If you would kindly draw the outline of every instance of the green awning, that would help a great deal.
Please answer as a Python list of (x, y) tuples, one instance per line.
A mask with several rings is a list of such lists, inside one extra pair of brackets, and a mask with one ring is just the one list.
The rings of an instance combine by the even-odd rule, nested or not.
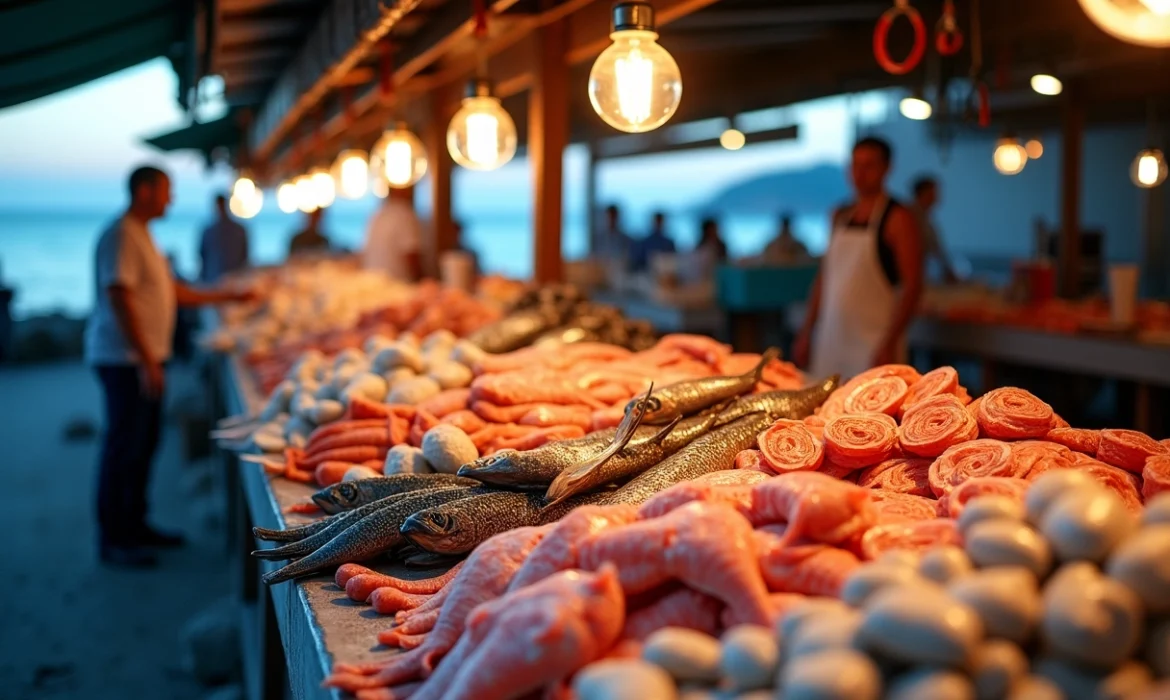
[(90, 0), (16, 0), (0, 4), (0, 108), (18, 104), (70, 88), (168, 53), (190, 25), (190, 3), (172, 0), (123, 0), (95, 3)]
[(171, 132), (144, 139), (144, 142), (164, 151), (185, 150), (196, 150), (208, 155), (215, 149), (222, 146), (235, 147), (240, 143), (241, 135), (238, 116), (234, 110), (220, 119), (202, 123), (194, 123)]

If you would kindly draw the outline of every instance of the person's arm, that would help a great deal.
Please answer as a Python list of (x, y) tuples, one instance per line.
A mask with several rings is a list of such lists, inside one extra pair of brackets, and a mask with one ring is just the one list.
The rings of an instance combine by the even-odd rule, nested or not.
[(202, 289), (190, 286), (176, 279), (174, 281), (176, 301), (179, 306), (184, 307), (211, 305), (240, 301), (245, 301), (255, 298), (255, 294), (253, 290), (239, 291), (224, 289)]
[(900, 207), (890, 213), (885, 232), (886, 242), (892, 247), (901, 282), (899, 297), (885, 335), (874, 359), (874, 365), (887, 364), (895, 360), (898, 345), (916, 312), (923, 288), (923, 264), (922, 241), (918, 226), (910, 212)]

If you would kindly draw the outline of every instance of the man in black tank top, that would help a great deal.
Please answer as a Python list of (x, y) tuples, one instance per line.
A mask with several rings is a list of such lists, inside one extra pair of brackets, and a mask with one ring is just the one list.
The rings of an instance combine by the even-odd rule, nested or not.
[[(795, 363), (807, 367), (813, 350), (822, 361), (813, 363), (814, 367), (842, 366), (841, 371), (855, 373), (869, 366), (904, 361), (904, 335), (916, 309), (923, 285), (922, 241), (914, 215), (907, 208), (889, 198), (884, 187), (891, 160), (891, 147), (878, 138), (864, 138), (854, 146), (850, 172), (856, 195), (855, 202), (833, 213), (831, 242), (810, 293), (805, 321), (792, 350)], [(828, 325), (818, 333), (826, 347), (812, 348), (814, 330), (819, 322)], [(857, 356), (859, 349), (867, 354), (861, 360)], [(834, 350), (832, 344), (851, 346)]]

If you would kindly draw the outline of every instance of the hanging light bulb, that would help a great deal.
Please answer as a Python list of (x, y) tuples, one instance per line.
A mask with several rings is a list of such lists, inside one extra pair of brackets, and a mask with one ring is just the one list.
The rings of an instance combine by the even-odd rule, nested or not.
[(278, 187), (276, 193), (277, 205), (282, 212), (287, 214), (297, 211), (298, 207), (298, 194), (296, 185), (294, 181), (286, 181)]
[(650, 131), (659, 127), (669, 120), (678, 107), (682, 92), (681, 73), (672, 55), (656, 42), (658, 35), (655, 29), (653, 8), (647, 1), (620, 2), (614, 6), (611, 38), (614, 43), (600, 54), (594, 63), (589, 76), (588, 93), (593, 109), (607, 124), (621, 131), (635, 133)]
[(298, 176), (294, 181), (294, 185), (297, 198), (297, 206), (303, 213), (310, 213), (318, 209), (317, 198), (314, 181), (309, 174)]
[(246, 190), (242, 195), (238, 196), (234, 194), (229, 198), (229, 209), (233, 215), (243, 219), (249, 219), (254, 217), (261, 211), (263, 204), (263, 194), (262, 190), (258, 188), (254, 188), (249, 196)]
[(914, 120), (925, 120), (931, 117), (933, 111), (930, 103), (920, 97), (912, 96), (908, 96), (901, 100), (899, 106), (900, 113), (906, 118)]
[(1016, 175), (1024, 169), (1028, 159), (1028, 155), (1025, 149), (1015, 137), (1006, 136), (998, 140), (993, 156), (993, 164), (998, 172), (1005, 175)]
[(1029, 159), (1034, 160), (1039, 159), (1043, 154), (1044, 150), (1042, 142), (1038, 139), (1029, 139), (1024, 145), (1026, 153)]
[(1063, 89), (1062, 81), (1052, 75), (1046, 74), (1036, 74), (1031, 77), (1030, 84), (1033, 90), (1037, 93), (1042, 95), (1051, 96), (1059, 95)]
[(1170, 47), (1170, 0), (1079, 0), (1081, 7), (1092, 21), (1107, 33), (1129, 43), (1154, 47)]
[(258, 189), (254, 181), (246, 171), (241, 171), (237, 179), (233, 184), (231, 192), (231, 198), (236, 198), (243, 202), (250, 201), (255, 195)]
[(310, 179), (312, 196), (314, 197), (315, 208), (323, 209), (329, 207), (334, 203), (336, 196), (336, 190), (333, 178), (329, 171), (322, 167), (318, 167), (311, 170), (308, 175)]
[(390, 188), (388, 183), (384, 176), (377, 172), (372, 175), (370, 179), (370, 188), (372, 193), (379, 199), (385, 199), (389, 194)]
[(1151, 148), (1139, 152), (1131, 167), (1131, 178), (1136, 186), (1143, 188), (1151, 188), (1159, 186), (1166, 181), (1168, 174), (1168, 166), (1162, 150)]
[(405, 123), (399, 122), (391, 129), (385, 131), (373, 149), (380, 167), (379, 175), (390, 188), (406, 188), (414, 185), (425, 175), (428, 165), (425, 149), (419, 138), (407, 128)]
[(340, 153), (334, 163), (331, 172), (335, 193), (347, 199), (358, 199), (365, 195), (368, 189), (369, 181), (368, 172), (369, 168), (366, 152), (358, 149), (347, 149)]
[(729, 128), (720, 134), (719, 141), (721, 146), (727, 150), (733, 151), (741, 149), (746, 143), (746, 137), (744, 133), (734, 128)]
[(478, 77), (470, 83), (461, 107), (450, 122), (447, 133), (447, 144), (450, 155), (457, 163), (469, 169), (486, 171), (495, 169), (509, 162), (515, 154), (517, 144), (516, 127), (511, 117), (492, 93), (490, 81)]

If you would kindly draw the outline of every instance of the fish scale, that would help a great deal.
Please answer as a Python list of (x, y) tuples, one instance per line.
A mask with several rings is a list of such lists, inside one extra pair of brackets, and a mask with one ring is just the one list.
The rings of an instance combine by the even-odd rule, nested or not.
[(465, 486), (470, 487), (478, 484), (474, 481), (466, 478), (448, 474), (397, 474), (386, 476), (339, 483), (325, 488), (313, 494), (311, 498), (324, 512), (332, 514), (362, 506), (392, 495), (443, 485)]
[(714, 426), (722, 426), (751, 413), (764, 411), (772, 418), (803, 419), (822, 403), (836, 386), (835, 378), (805, 389), (768, 392), (740, 398), (717, 414), (700, 415), (680, 422), (658, 443), (652, 438), (632, 442), (610, 459), (565, 470), (551, 483), (546, 497), (551, 501), (556, 501), (634, 476), (652, 467), (691, 443)]
[[(721, 402), (746, 394), (758, 383), (764, 367), (779, 356), (779, 351), (771, 347), (762, 356), (755, 368), (749, 372), (739, 375), (718, 376), (682, 381), (655, 390), (650, 396), (651, 405), (642, 421), (648, 425), (668, 423), (679, 415), (688, 416)], [(626, 408), (627, 413), (640, 399), (630, 400)]]
[(362, 561), (390, 550), (404, 542), (399, 530), (403, 522), (412, 514), (417, 511), (476, 494), (478, 489), (458, 488), (442, 489), (396, 501), (393, 505), (376, 510), (340, 533), (309, 555), (263, 576), (264, 583), (271, 585), (313, 573), (329, 566), (350, 562)]
[(280, 547), (253, 551), (252, 555), (261, 559), (288, 559), (308, 555), (340, 533), (357, 523), (367, 516), (385, 507), (389, 507), (402, 500), (420, 495), (425, 495), (435, 491), (452, 488), (468, 488), (451, 485), (391, 495), (352, 510), (342, 512), (326, 520), (328, 526), (312, 532), (309, 536)]
[(710, 472), (728, 468), (737, 453), (754, 445), (757, 435), (773, 422), (774, 418), (766, 413), (754, 413), (737, 419), (698, 438), (686, 447), (641, 474), (619, 489), (604, 495), (604, 504), (640, 504), (655, 494), (679, 482), (689, 480)]
[(500, 491), (493, 493), (454, 501), (415, 513), (402, 525), (402, 534), (415, 545), (427, 551), (444, 554), (460, 554), (468, 552), (492, 536), (520, 527), (542, 525), (556, 521), (578, 506), (599, 503), (603, 500), (603, 494), (590, 494), (570, 499), (546, 508), (542, 493), (536, 492), (520, 492)]

